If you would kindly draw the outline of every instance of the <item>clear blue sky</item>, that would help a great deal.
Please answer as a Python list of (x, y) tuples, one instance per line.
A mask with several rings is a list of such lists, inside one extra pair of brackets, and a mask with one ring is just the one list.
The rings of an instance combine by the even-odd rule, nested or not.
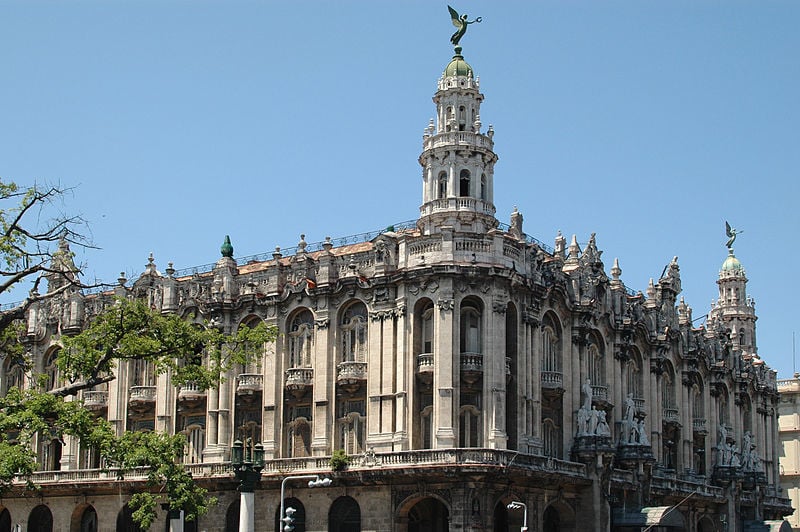
[[(230, 233), (237, 257), (295, 245), (303, 232), (309, 242), (377, 229), (417, 217), (421, 200), (420, 137), (435, 108), (431, 100), (439, 76), (452, 55), (447, 2), (408, 2), (102, 1), (45, 2), (0, 0), (0, 176), (26, 185), (36, 180), (77, 187), (66, 207), (90, 220), (93, 241), (103, 249), (78, 252), (89, 279), (112, 281), (124, 270), (130, 279), (140, 274), (151, 251), (162, 271), (170, 260), (180, 268), (216, 261), (224, 236)], [(452, 0), (459, 11), (483, 17), (463, 38), (464, 55), (481, 79), (483, 125), (493, 124), (499, 161), (494, 177), (498, 218), (505, 223), (515, 204), (524, 215), (526, 232), (550, 244), (558, 230), (585, 243), (594, 231), (608, 271), (618, 256), (626, 285), (643, 290), (675, 255), (679, 256), (685, 298), (699, 318), (717, 295), (716, 276), (725, 257), (724, 220), (743, 231), (734, 247), (750, 278), (748, 289), (757, 302), (759, 354), (785, 378), (792, 373), (792, 331), (798, 331), (798, 192), (800, 104), (800, 4), (796, 1), (677, 0), (481, 2)]]

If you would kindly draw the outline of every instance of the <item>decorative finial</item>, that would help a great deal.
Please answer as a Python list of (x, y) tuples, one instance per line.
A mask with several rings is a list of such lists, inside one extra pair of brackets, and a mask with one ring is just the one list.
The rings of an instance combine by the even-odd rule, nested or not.
[(223, 243), (220, 249), (221, 255), (226, 258), (232, 258), (234, 250), (232, 245), (230, 239), (229, 235), (226, 235)]
[(451, 37), (450, 41), (456, 48), (456, 54), (460, 54), (461, 50), (459, 46), (459, 41), (464, 35), (469, 24), (480, 23), (483, 19), (479, 17), (472, 21), (468, 21), (468, 15), (464, 14), (459, 16), (458, 12), (448, 5), (448, 9), (450, 14), (453, 25), (458, 29)]
[(727, 220), (725, 223), (726, 229), (726, 236), (730, 239), (726, 242), (726, 246), (729, 250), (729, 254), (733, 255), (733, 250), (732, 246), (735, 241), (738, 234), (743, 233), (743, 231), (738, 230), (731, 227)]

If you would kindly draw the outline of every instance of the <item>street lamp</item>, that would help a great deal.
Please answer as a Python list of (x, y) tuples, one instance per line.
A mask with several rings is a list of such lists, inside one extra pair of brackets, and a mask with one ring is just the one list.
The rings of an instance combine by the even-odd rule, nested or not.
[(249, 444), (246, 449), (242, 441), (236, 440), (233, 444), (231, 451), (231, 461), (236, 477), (240, 481), (239, 490), (241, 494), (240, 499), (239, 532), (254, 532), (254, 494), (256, 483), (260, 480), (261, 472), (265, 464), (263, 444), (257, 443), (251, 450)]
[(290, 532), (293, 530), (292, 522), (295, 520), (293, 516), (296, 511), (293, 507), (285, 508), (285, 488), (287, 481), (294, 480), (299, 480), (310, 479), (308, 483), (308, 488), (325, 487), (330, 486), (333, 481), (329, 478), (322, 478), (318, 475), (297, 475), (293, 476), (288, 476), (283, 479), (281, 484), (280, 503), (280, 522), (284, 523), (283, 531)]
[(523, 507), (524, 512), (523, 517), (523, 525), (520, 530), (520, 532), (528, 532), (527, 521), (527, 506), (525, 503), (517, 501), (513, 501), (507, 505), (507, 508), (515, 510)]

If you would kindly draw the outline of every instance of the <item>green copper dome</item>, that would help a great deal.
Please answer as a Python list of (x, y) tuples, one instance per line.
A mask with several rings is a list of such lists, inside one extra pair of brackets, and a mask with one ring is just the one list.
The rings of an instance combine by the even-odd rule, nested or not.
[(456, 76), (472, 76), (473, 69), (464, 59), (464, 58), (461, 54), (461, 48), (457, 47), (455, 50), (456, 53), (445, 69), (443, 74), (445, 77)]
[(725, 273), (743, 273), (744, 269), (742, 265), (738, 259), (734, 256), (731, 249), (728, 256), (722, 264), (721, 271)]

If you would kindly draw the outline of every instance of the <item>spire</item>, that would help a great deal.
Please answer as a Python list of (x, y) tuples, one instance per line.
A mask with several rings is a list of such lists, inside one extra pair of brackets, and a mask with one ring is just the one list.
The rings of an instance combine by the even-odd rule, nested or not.
[(48, 282), (48, 292), (52, 292), (61, 288), (66, 284), (76, 283), (79, 271), (74, 262), (74, 254), (70, 249), (66, 236), (62, 234), (58, 243), (58, 249), (52, 253), (50, 271), (45, 275)]

